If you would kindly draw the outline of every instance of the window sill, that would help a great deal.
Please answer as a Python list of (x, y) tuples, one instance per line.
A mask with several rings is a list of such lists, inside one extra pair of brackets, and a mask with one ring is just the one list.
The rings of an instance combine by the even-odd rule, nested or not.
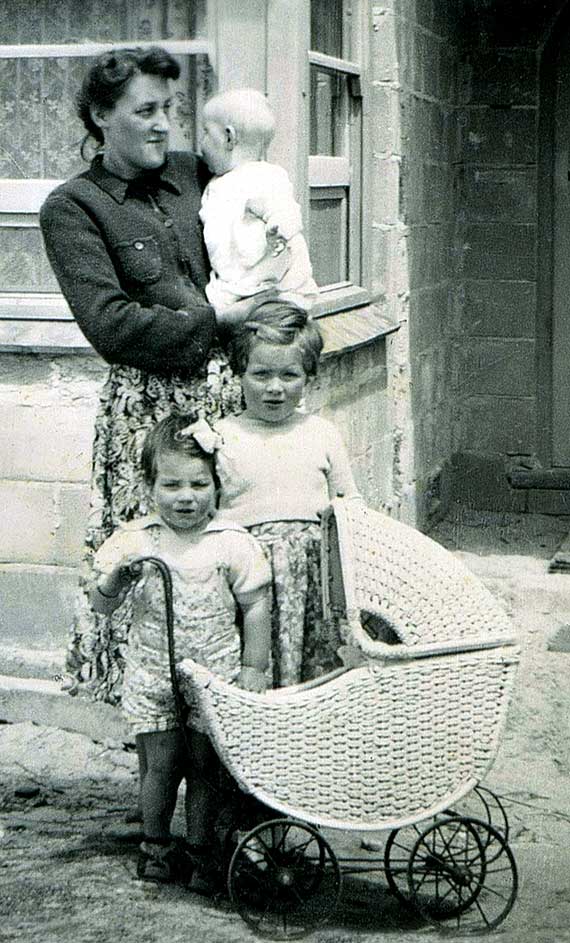
[(342, 354), (368, 345), (398, 330), (399, 325), (387, 318), (378, 305), (368, 304), (357, 308), (323, 315), (317, 319), (324, 343), (322, 358), (324, 359)]
[[(13, 296), (9, 306), (0, 304), (0, 352), (20, 353), (83, 354), (96, 354), (79, 329), (61, 296), (27, 296)], [(368, 297), (361, 289), (331, 293), (328, 299), (319, 302), (313, 310), (323, 336), (324, 346), (323, 357), (329, 357), (364, 346), (398, 329), (398, 325), (386, 317), (379, 305), (369, 302), (363, 304), (363, 299)]]

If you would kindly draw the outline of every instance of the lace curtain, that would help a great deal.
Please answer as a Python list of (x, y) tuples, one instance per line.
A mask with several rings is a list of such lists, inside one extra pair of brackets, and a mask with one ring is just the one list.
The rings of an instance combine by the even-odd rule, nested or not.
[[(18, 58), (16, 52), (14, 58), (0, 59), (0, 112), (4, 134), (0, 143), (0, 178), (45, 178), (64, 179), (86, 168), (78, 152), (84, 134), (82, 125), (75, 114), (75, 97), (89, 60), (82, 58)], [(135, 44), (139, 41), (157, 41), (199, 38), (203, 34), (205, 19), (205, 0), (46, 0), (0, 0), (0, 45), (112, 42), (117, 45)], [(44, 255), (39, 231), (32, 226), (0, 228), (0, 275), (3, 291), (56, 291), (57, 287)], [(179, 56), (183, 74), (175, 87), (171, 148), (193, 149), (196, 145), (196, 112), (209, 90), (210, 76), (206, 58), (199, 56)]]

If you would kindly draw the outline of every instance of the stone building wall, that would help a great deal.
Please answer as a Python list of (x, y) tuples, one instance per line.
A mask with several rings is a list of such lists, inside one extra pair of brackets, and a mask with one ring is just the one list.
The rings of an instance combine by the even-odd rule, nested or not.
[[(70, 626), (88, 512), (92, 435), (99, 391), (106, 369), (98, 357), (86, 354), (51, 356), (47, 354), (0, 354), (0, 503), (3, 509), (3, 543), (0, 561), (1, 633), (0, 674), (49, 677), (61, 671), (62, 653)], [(327, 358), (308, 398), (308, 406), (337, 423), (353, 455), (355, 475), (364, 496), (373, 506), (392, 506), (392, 441), (390, 432), (384, 340), (380, 340), (367, 347)]]
[(393, 0), (373, 5), (371, 66), (375, 115), (374, 147), (375, 275), (388, 292), (401, 330), (389, 342), (390, 401), (396, 429), (401, 429), (404, 455), (413, 443), (413, 458), (403, 461), (403, 468), (413, 466), (413, 480), (401, 482), (402, 500), (413, 507), (416, 521), (423, 527), (446, 507), (446, 472), (451, 462), (453, 447), (454, 398), (452, 389), (451, 350), (453, 339), (453, 287), (455, 247), (455, 167), (457, 159), (456, 105), (459, 46), (460, 6), (437, 0)]
[(471, 505), (520, 509), (526, 508), (527, 495), (509, 490), (505, 469), (510, 455), (535, 454), (537, 427), (536, 325), (537, 313), (537, 213), (538, 89), (537, 53), (526, 36), (519, 46), (497, 46), (487, 39), (483, 47), (472, 41), (466, 48), (458, 113), (460, 160), (457, 170), (458, 201), (455, 374), (458, 407), (455, 446), (455, 486), (457, 498)]

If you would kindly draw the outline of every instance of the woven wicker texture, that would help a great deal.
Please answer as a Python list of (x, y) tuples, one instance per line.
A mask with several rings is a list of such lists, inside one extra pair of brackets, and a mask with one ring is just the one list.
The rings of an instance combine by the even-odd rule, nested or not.
[(360, 500), (336, 499), (325, 515), (323, 523), (323, 582), (325, 607), (332, 608), (330, 581), (339, 577), (334, 564), (334, 556), (339, 554), (345, 601), (345, 613), (349, 622), (355, 620), (366, 627), (367, 614), (381, 616), (404, 644), (413, 645), (458, 640), (512, 640), (513, 630), (508, 618), (489, 591), (455, 556), (431, 539), (411, 527), (369, 508)]
[(392, 664), (371, 664), (350, 670), (308, 690), (283, 689), (256, 696), (225, 683), (189, 660), (180, 664), (182, 683), (196, 691), (219, 756), (242, 787), (278, 810), (318, 824), (344, 828), (367, 829), (393, 828), (407, 821), (425, 818), (482, 779), (494, 759), (509, 697), (516, 660), (512, 646)]

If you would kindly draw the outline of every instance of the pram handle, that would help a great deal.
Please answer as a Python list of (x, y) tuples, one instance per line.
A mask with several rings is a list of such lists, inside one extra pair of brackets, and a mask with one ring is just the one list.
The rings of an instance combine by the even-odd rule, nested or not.
[(429, 643), (425, 645), (410, 645), (403, 642), (394, 644), (389, 644), (380, 640), (372, 639), (361, 625), (360, 615), (356, 618), (347, 620), (349, 632), (348, 637), (350, 641), (348, 647), (355, 651), (359, 651), (366, 657), (384, 661), (406, 661), (443, 655), (463, 653), (509, 646), (517, 646), (517, 639), (513, 636), (479, 637), (464, 639), (455, 639)]

